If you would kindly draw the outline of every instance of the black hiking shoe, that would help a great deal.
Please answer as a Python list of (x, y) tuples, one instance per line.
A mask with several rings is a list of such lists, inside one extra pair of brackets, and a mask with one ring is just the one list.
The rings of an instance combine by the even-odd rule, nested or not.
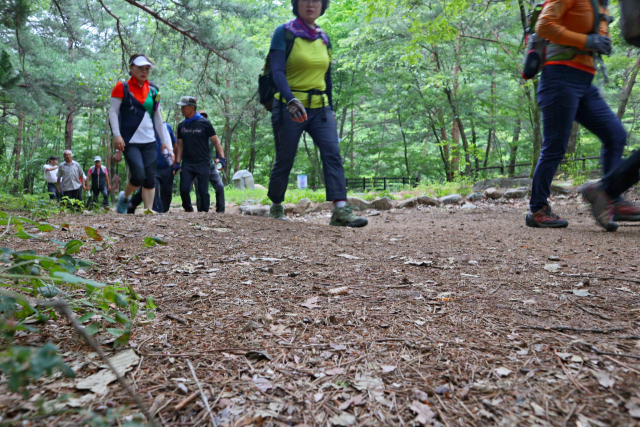
[(275, 205), (277, 204), (272, 204), (270, 208), (269, 217), (275, 219), (286, 220), (284, 206), (281, 204)]
[(334, 208), (331, 220), (329, 225), (336, 226), (344, 226), (354, 228), (364, 227), (368, 224), (368, 220), (365, 218), (356, 216), (352, 211), (352, 208), (349, 206), (338, 208)]
[(530, 212), (526, 214), (526, 224), (528, 227), (541, 228), (566, 228), (568, 225), (568, 221), (560, 218), (560, 217), (552, 212), (549, 206), (546, 206), (534, 213)]
[(613, 201), (606, 193), (600, 184), (596, 183), (597, 184), (589, 184), (585, 185), (579, 190), (583, 197), (591, 206), (591, 211), (597, 223), (608, 231), (615, 232), (619, 225), (613, 221), (614, 211), (614, 205)]

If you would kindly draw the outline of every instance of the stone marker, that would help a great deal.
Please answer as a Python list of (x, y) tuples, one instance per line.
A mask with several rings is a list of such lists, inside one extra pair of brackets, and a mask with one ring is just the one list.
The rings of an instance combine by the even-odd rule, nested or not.
[(446, 204), (457, 204), (461, 202), (463, 197), (459, 194), (453, 194), (451, 195), (445, 196), (439, 199), (441, 203)]
[(440, 206), (441, 202), (437, 199), (432, 197), (426, 196), (422, 196), (417, 198), (418, 203), (422, 205), (433, 206)]
[(348, 203), (352, 205), (354, 210), (359, 211), (363, 211), (371, 208), (371, 204), (368, 202), (359, 198), (355, 197), (349, 197), (347, 200)]
[(503, 194), (502, 192), (495, 188), (490, 188), (486, 190), (485, 191), (485, 196), (491, 199), (496, 200), (502, 198)]
[(477, 206), (471, 203), (466, 203), (460, 208), (463, 209), (477, 209)]
[(385, 197), (374, 200), (371, 204), (371, 207), (379, 211), (382, 210), (390, 210), (392, 206), (391, 203), (391, 199), (388, 197)]
[(332, 211), (333, 209), (333, 202), (329, 201), (330, 202), (324, 202), (319, 204), (318, 206), (318, 210), (321, 211)]
[(296, 205), (294, 209), (294, 213), (300, 215), (304, 215), (306, 211), (311, 205), (311, 201), (307, 198), (302, 198)]
[(505, 192), (504, 195), (505, 198), (514, 199), (518, 199), (526, 197), (528, 193), (529, 189), (525, 187), (520, 187), (522, 188), (514, 189), (510, 189)]
[(418, 203), (417, 198), (413, 197), (413, 198), (406, 199), (400, 202), (397, 206), (397, 208), (402, 209), (408, 208), (412, 208), (416, 207)]
[(296, 205), (291, 203), (288, 203), (284, 204), (285, 215), (289, 215), (294, 213), (294, 210)]
[(240, 170), (234, 174), (232, 180), (236, 189), (242, 189), (240, 190), (248, 189), (253, 190), (255, 187), (254, 179), (252, 173), (246, 170)]
[(268, 217), (269, 215), (270, 206), (260, 205), (246, 205), (240, 207), (240, 212), (244, 215), (259, 216), (264, 217)]
[(475, 192), (466, 197), (466, 200), (469, 202), (476, 202), (482, 200), (484, 197), (483, 193)]

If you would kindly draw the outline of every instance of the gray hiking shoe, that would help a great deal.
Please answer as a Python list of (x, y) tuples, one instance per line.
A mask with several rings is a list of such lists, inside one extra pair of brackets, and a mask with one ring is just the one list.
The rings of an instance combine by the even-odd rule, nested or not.
[(281, 203), (280, 205), (272, 204), (270, 208), (269, 217), (272, 218), (277, 219), (286, 220), (284, 208), (284, 207)]
[(584, 184), (579, 190), (583, 197), (591, 206), (592, 215), (593, 215), (597, 223), (608, 231), (615, 232), (618, 228), (618, 224), (613, 221), (614, 213), (614, 203), (598, 182), (594, 184)]
[(353, 214), (351, 206), (347, 206), (339, 208), (334, 208), (332, 217), (329, 225), (336, 226), (344, 226), (354, 228), (363, 227), (368, 224), (368, 220), (366, 218), (355, 216), (357, 215)]

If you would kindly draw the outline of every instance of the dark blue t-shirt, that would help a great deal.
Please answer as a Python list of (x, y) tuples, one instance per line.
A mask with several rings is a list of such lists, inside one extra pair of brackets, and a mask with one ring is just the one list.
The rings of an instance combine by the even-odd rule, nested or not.
[(210, 165), (211, 161), (211, 150), (209, 144), (210, 138), (217, 135), (211, 123), (206, 118), (202, 118), (192, 121), (187, 125), (183, 120), (178, 126), (178, 139), (181, 139), (183, 144), (182, 153), (182, 160), (189, 164), (203, 164)]

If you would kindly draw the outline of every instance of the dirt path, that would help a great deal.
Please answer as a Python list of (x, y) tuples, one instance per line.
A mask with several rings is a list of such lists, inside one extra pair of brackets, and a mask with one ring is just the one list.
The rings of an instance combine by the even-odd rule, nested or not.
[[(475, 210), (433, 208), (386, 212), (371, 218), (369, 228), (354, 230), (329, 227), (325, 214), (287, 222), (235, 215), (170, 213), (151, 217), (69, 216), (51, 222), (68, 222), (79, 236), (84, 225), (99, 226), (99, 232), (119, 239), (106, 261), (104, 254), (81, 254), (101, 266), (87, 274), (102, 281), (138, 250), (145, 236), (161, 235), (170, 245), (146, 251), (117, 274), (144, 296), (154, 295), (160, 308), (156, 320), (136, 326), (132, 341), (142, 362), (127, 376), (165, 426), (208, 425), (208, 414), (198, 397), (177, 411), (174, 407), (198, 389), (185, 360), (191, 361), (213, 407), (217, 425), (352, 425), (537, 426), (635, 426), (640, 415), (640, 274), (637, 270), (640, 226), (624, 226), (616, 233), (603, 233), (573, 199), (560, 209), (572, 223), (567, 230), (541, 230), (524, 227), (524, 205), (487, 205)], [(87, 348), (66, 326), (49, 325), (40, 338), (53, 337), (71, 361)], [(86, 405), (99, 412), (116, 403), (128, 403), (125, 393), (113, 382), (107, 395), (88, 398)], [(50, 399), (52, 393), (74, 393), (71, 381), (60, 378), (43, 382), (36, 388)], [(0, 409), (8, 419), (29, 409), (18, 395), (8, 395), (0, 400)], [(88, 363), (77, 372), (81, 378), (95, 372), (95, 364)], [(48, 425), (65, 425), (69, 414), (47, 419)], [(11, 238), (6, 246), (28, 245)]]

